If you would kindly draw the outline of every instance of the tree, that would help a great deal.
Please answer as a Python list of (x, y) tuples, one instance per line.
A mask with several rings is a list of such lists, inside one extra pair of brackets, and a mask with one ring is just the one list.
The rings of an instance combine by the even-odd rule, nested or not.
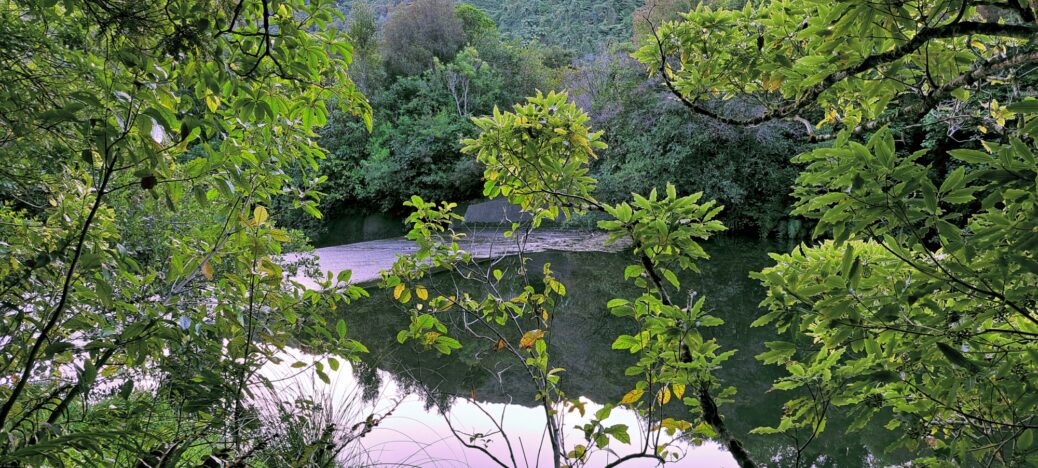
[(467, 3), (463, 3), (456, 6), (455, 10), (455, 14), (461, 21), (466, 40), (466, 44), (470, 45), (474, 45), (484, 40), (499, 40), (497, 26), (487, 13)]
[(651, 24), (661, 24), (666, 21), (679, 20), (682, 14), (694, 10), (701, 5), (715, 9), (741, 9), (747, 4), (747, 0), (650, 0), (634, 11), (632, 18), (635, 42), (640, 38), (651, 33)]
[(379, 52), (379, 41), (377, 25), (373, 9), (367, 2), (355, 2), (351, 6), (346, 32), (354, 48), (353, 60), (350, 75), (356, 84), (364, 93), (369, 94), (373, 92), (384, 78), (382, 58)]
[(444, 62), (449, 62), (466, 41), (462, 22), (455, 13), (453, 0), (418, 0), (414, 2), (402, 5), (393, 10), (384, 26), (383, 35), (383, 54), (387, 71), (391, 76), (404, 75), (416, 75), (432, 67), (434, 58)]
[(451, 63), (444, 65), (437, 62), (435, 72), (440, 75), (455, 105), (458, 115), (462, 117), (469, 116), (470, 91), (475, 81), (480, 80), (484, 82), (488, 81), (490, 71), (488, 66), (479, 58), (477, 49), (469, 47), (461, 51)]
[[(428, 199), (470, 200), (479, 196), (481, 169), (476, 161), (461, 154), (459, 139), (475, 136), (476, 128), (470, 120), (470, 116), (490, 113), (494, 106), (508, 106), (539, 89), (550, 89), (556, 87), (555, 71), (546, 67), (544, 54), (536, 45), (524, 46), (504, 41), (496, 34), (485, 32), (474, 45), (464, 47), (449, 61), (433, 60), (431, 68), (417, 75), (400, 76), (384, 81), (368, 95), (374, 108), (376, 125), (370, 133), (346, 111), (332, 110), (329, 124), (321, 130), (320, 145), (329, 150), (329, 158), (319, 162), (321, 175), (329, 177), (323, 202), (330, 212), (365, 209), (400, 210), (404, 201), (415, 195)], [(295, 227), (312, 227), (292, 219)]]
[[(799, 221), (788, 217), (792, 200), (788, 191), (798, 172), (789, 156), (806, 148), (807, 135), (798, 123), (777, 121), (753, 127), (736, 126), (720, 123), (707, 117), (692, 115), (666, 91), (660, 90), (653, 79), (646, 77), (642, 65), (629, 56), (630, 46), (584, 60), (569, 73), (566, 83), (571, 97), (591, 114), (593, 125), (605, 132), (605, 140), (609, 145), (592, 166), (592, 172), (599, 181), (596, 196), (603, 201), (614, 202), (625, 199), (630, 192), (645, 193), (654, 188), (662, 191), (667, 183), (674, 183), (682, 194), (702, 191), (705, 198), (714, 199), (728, 207), (720, 217), (731, 231), (765, 237), (773, 234), (794, 239), (800, 234)], [(760, 109), (753, 97), (747, 96), (725, 102), (725, 111), (733, 115), (751, 116)]]
[[(799, 120), (820, 141), (831, 140), (831, 145), (796, 157), (805, 167), (794, 188), (795, 214), (817, 221), (815, 236), (826, 240), (774, 256), (777, 265), (754, 275), (770, 290), (759, 325), (773, 325), (789, 339), (768, 343), (769, 351), (757, 357), (766, 363), (784, 366), (790, 373), (773, 387), (793, 394), (776, 427), (757, 429), (757, 433), (790, 435), (796, 444), (797, 460), (837, 407), (852, 414), (851, 432), (878, 418), (899, 435), (896, 445), (920, 456), (919, 463), (997, 464), (1016, 466), (1038, 463), (1036, 377), (1038, 373), (1038, 267), (1033, 260), (1038, 244), (1035, 221), (1038, 121), (1034, 79), (1023, 72), (1038, 63), (1038, 9), (1033, 2), (916, 1), (832, 2), (803, 0), (745, 7), (740, 11), (699, 8), (677, 21), (655, 24), (636, 55), (690, 111), (732, 124), (755, 125), (775, 119)], [(765, 110), (747, 119), (720, 112), (717, 101), (749, 93), (764, 97)], [(918, 127), (944, 132), (938, 146), (923, 144), (912, 135)], [(806, 120), (813, 111), (825, 116), (816, 123)]]
[(530, 0), (474, 0), (467, 2), (484, 11), (497, 23), (499, 29), (508, 37), (525, 42), (536, 42), (550, 46), (563, 47), (581, 54), (592, 53), (612, 41), (626, 40), (631, 34), (630, 14), (644, 2), (634, 0), (568, 0), (564, 1)]
[[(465, 139), (463, 151), (474, 155), (485, 167), (484, 196), (504, 197), (530, 215), (529, 220), (517, 222), (503, 235), (513, 238), (520, 257), (512, 267), (478, 263), (457, 244), (461, 235), (452, 229), (454, 203), (435, 204), (415, 196), (405, 204), (416, 209), (408, 220), (413, 226), (407, 237), (419, 246), (417, 253), (400, 257), (391, 271), (383, 273), (382, 287), (391, 288), (394, 299), (409, 306), (410, 326), (397, 334), (400, 342), (414, 341), (448, 356), (462, 344), (449, 334), (461, 331), (486, 342), (494, 351), (508, 354), (527, 371), (545, 414), (546, 431), (556, 466), (585, 466), (597, 450), (615, 454), (610, 442), (631, 443), (628, 426), (606, 422), (615, 405), (629, 405), (646, 419), (646, 440), (629, 453), (618, 455), (609, 467), (641, 457), (663, 462), (681, 457), (661, 435), (682, 431), (693, 437), (719, 437), (741, 461), (749, 459), (718, 413), (718, 403), (732, 394), (732, 388), (716, 392), (717, 380), (710, 372), (732, 355), (733, 351), (718, 352), (716, 340), (704, 338), (694, 327), (717, 326), (724, 322), (705, 311), (703, 299), (688, 294), (688, 304), (682, 307), (673, 299), (685, 294), (674, 271), (691, 270), (707, 255), (697, 242), (725, 229), (715, 218), (722, 209), (713, 201), (698, 203), (703, 194), (678, 196), (674, 185), (611, 206), (592, 197), (596, 181), (587, 173), (596, 151), (604, 148), (600, 133), (587, 129), (588, 116), (560, 93), (533, 96), (509, 112), (494, 111), (492, 116), (473, 119), (481, 132), (477, 138)], [(585, 409), (580, 399), (570, 399), (559, 386), (565, 370), (555, 367), (549, 346), (557, 304), (568, 292), (546, 263), (540, 275), (530, 273), (523, 251), (524, 239), (544, 222), (592, 210), (603, 211), (609, 217), (598, 225), (610, 233), (611, 241), (623, 239), (632, 244), (637, 263), (627, 266), (622, 275), (645, 291), (638, 298), (615, 298), (608, 303), (614, 315), (629, 317), (642, 327), (636, 335), (617, 336), (612, 348), (638, 355), (638, 364), (626, 370), (626, 375), (638, 378), (634, 388), (619, 402), (607, 405), (582, 427), (585, 439), (570, 446), (562, 435), (564, 414)], [(424, 281), (432, 270), (446, 269), (459, 277), (454, 289), (431, 290)], [(663, 407), (673, 401), (686, 405), (701, 424), (663, 416)], [(500, 466), (519, 466), (512, 450), (506, 460), (459, 436), (462, 444), (482, 451)], [(519, 277), (526, 286), (515, 295), (497, 288), (505, 274)], [(475, 293), (457, 287), (461, 280), (474, 281), (483, 287)], [(459, 324), (456, 330), (449, 329), (445, 320)], [(502, 432), (505, 444), (512, 448), (513, 442)]]
[[(370, 122), (370, 109), (346, 73), (352, 47), (326, 27), (337, 12), (324, 1), (241, 0), (236, 2), (42, 2), (0, 1), (0, 137), (0, 311), (0, 465), (132, 465), (152, 462), (197, 464), (209, 454), (242, 464), (258, 445), (249, 436), (251, 387), (266, 383), (256, 372), (292, 339), (322, 355), (349, 358), (364, 348), (345, 337), (345, 323), (329, 324), (319, 308), (360, 298), (364, 290), (346, 284), (347, 276), (325, 280), (326, 292), (305, 291), (284, 276), (306, 265), (282, 258), (282, 247), (302, 244), (272, 222), (268, 208), (286, 194), (294, 206), (317, 214), (317, 161), (324, 154), (313, 142), (315, 128), (327, 120), (326, 100), (336, 97), (342, 109)], [(317, 375), (326, 378), (318, 361)]]

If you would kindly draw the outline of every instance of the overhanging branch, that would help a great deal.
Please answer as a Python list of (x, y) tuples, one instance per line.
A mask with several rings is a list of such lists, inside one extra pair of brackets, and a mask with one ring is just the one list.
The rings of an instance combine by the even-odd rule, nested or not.
[(894, 62), (915, 52), (932, 40), (965, 36), (977, 34), (1004, 37), (1030, 38), (1038, 36), (1038, 25), (1024, 24), (1004, 24), (968, 21), (951, 23), (946, 25), (922, 29), (908, 41), (886, 52), (868, 56), (856, 65), (835, 72), (827, 76), (818, 84), (808, 89), (795, 100), (768, 111), (759, 116), (746, 119), (727, 117), (704, 107), (695, 100), (689, 98), (679, 91), (668, 71), (667, 55), (663, 40), (652, 22), (647, 20), (654, 36), (660, 56), (659, 72), (667, 88), (680, 102), (692, 111), (729, 125), (746, 126), (758, 125), (773, 120), (793, 118), (815, 102), (820, 95), (841, 81), (869, 70), (886, 63)]
[[(944, 99), (957, 89), (970, 86), (979, 82), (988, 77), (1029, 63), (1038, 62), (1038, 50), (1031, 50), (1024, 52), (1020, 52), (1005, 58), (994, 58), (975, 64), (968, 72), (953, 79), (926, 95), (917, 103), (898, 109), (893, 113), (880, 119), (863, 123), (852, 130), (852, 134), (856, 135), (871, 131), (900, 118), (906, 118), (912, 120), (918, 119), (926, 115)], [(812, 135), (811, 141), (824, 141), (834, 139), (837, 133), (819, 135)]]

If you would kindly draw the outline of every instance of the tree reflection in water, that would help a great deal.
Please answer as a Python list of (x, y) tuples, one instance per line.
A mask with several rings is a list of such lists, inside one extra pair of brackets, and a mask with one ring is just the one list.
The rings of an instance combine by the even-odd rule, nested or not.
[[(717, 374), (723, 384), (737, 387), (738, 394), (721, 408), (729, 427), (739, 436), (755, 459), (767, 465), (790, 466), (795, 453), (792, 439), (777, 436), (759, 436), (748, 433), (755, 427), (776, 425), (788, 394), (768, 391), (774, 379), (782, 375), (782, 368), (763, 365), (752, 357), (766, 350), (763, 342), (777, 339), (775, 330), (769, 327), (751, 328), (750, 324), (760, 313), (757, 306), (765, 292), (748, 274), (769, 265), (768, 252), (786, 250), (791, 246), (756, 239), (722, 238), (704, 244), (712, 259), (700, 263), (701, 274), (686, 273), (681, 281), (706, 297), (711, 313), (727, 321), (723, 326), (706, 329), (724, 348), (739, 350)], [(462, 331), (453, 333), (465, 346), (448, 357), (412, 344), (398, 345), (395, 333), (408, 327), (408, 313), (392, 300), (390, 291), (375, 291), (370, 299), (343, 310), (352, 335), (371, 349), (353, 369), (365, 399), (375, 399), (386, 385), (387, 374), (401, 390), (422, 396), (426, 411), (448, 412), (457, 397), (483, 402), (535, 407), (534, 388), (520, 367), (502, 353), (495, 353), (486, 343), (468, 339)], [(614, 337), (636, 331), (633, 322), (611, 316), (606, 307), (607, 299), (634, 293), (634, 287), (623, 280), (623, 268), (633, 261), (626, 253), (549, 252), (528, 255), (533, 259), (529, 271), (539, 271), (542, 264), (549, 261), (556, 277), (566, 285), (569, 292), (559, 303), (553, 325), (555, 335), (549, 348), (557, 365), (566, 369), (561, 385), (568, 395), (581, 396), (596, 403), (617, 402), (631, 387), (632, 378), (624, 375), (624, 370), (636, 361), (631, 354), (610, 349)], [(895, 464), (905, 459), (902, 453), (887, 454), (884, 449), (891, 439), (883, 427), (871, 427), (852, 435), (844, 434), (841, 414), (834, 413), (827, 430), (806, 449), (807, 466), (871, 466)], [(430, 288), (454, 286), (449, 274), (438, 274), (427, 280)], [(672, 417), (683, 418), (683, 405), (667, 405)], [(440, 318), (452, 328), (458, 324), (449, 322), (446, 315)], [(696, 462), (687, 458), (681, 465)]]

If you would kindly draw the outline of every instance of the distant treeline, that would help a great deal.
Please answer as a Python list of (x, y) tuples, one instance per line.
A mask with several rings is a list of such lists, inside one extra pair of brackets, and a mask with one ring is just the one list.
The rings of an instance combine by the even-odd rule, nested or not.
[[(635, 0), (551, 2), (418, 0), (410, 2), (352, 2), (342, 5), (348, 19), (343, 26), (356, 48), (351, 74), (374, 108), (374, 128), (370, 133), (350, 115), (333, 113), (330, 124), (322, 130), (320, 144), (330, 152), (321, 170), (329, 179), (324, 185), (323, 211), (330, 217), (349, 211), (397, 211), (404, 199), (416, 193), (427, 199), (467, 200), (481, 196), (482, 170), (475, 161), (460, 154), (460, 140), (477, 134), (470, 118), (506, 108), (539, 90), (564, 90), (593, 117), (594, 130), (604, 130), (609, 148), (601, 152), (591, 171), (600, 179), (599, 196), (607, 201), (622, 198), (632, 191), (643, 192), (671, 180), (685, 193), (701, 191), (727, 205), (725, 223), (734, 230), (764, 235), (796, 235), (798, 223), (788, 223), (788, 189), (797, 174), (789, 159), (803, 149), (803, 127), (779, 123), (750, 128), (735, 128), (689, 114), (630, 56), (635, 32), (694, 8), (699, 1), (658, 1), (649, 6)], [(719, 103), (730, 112), (751, 114), (757, 111), (749, 99)], [(738, 6), (745, 2), (728, 0), (723, 6)]]

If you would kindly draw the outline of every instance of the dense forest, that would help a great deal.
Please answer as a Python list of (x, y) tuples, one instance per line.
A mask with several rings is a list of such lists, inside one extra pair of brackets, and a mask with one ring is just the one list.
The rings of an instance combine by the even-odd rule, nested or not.
[[(491, 18), (505, 37), (522, 42), (538, 42), (545, 45), (562, 47), (577, 55), (597, 52), (606, 44), (630, 39), (632, 32), (632, 15), (635, 10), (643, 6), (643, 2), (635, 0), (594, 1), (590, 0), (548, 1), (537, 0), (531, 1), (509, 0), (505, 1), (476, 0), (468, 2), (462, 2), (480, 10)], [(373, 11), (380, 24), (399, 6), (411, 2), (396, 0), (372, 0), (365, 5)], [(348, 15), (356, 2), (342, 2), (341, 9)]]
[[(808, 144), (802, 125), (778, 123), (747, 129), (689, 115), (655, 80), (645, 75), (642, 65), (630, 58), (633, 18), (650, 13), (662, 19), (673, 17), (690, 5), (643, 6), (636, 13), (634, 5), (584, 5), (579, 2), (513, 2), (479, 10), (479, 3), (419, 2), (394, 8), (359, 3), (352, 6), (346, 28), (358, 47), (355, 79), (371, 101), (375, 112), (375, 130), (369, 134), (360, 123), (332, 115), (330, 125), (323, 130), (321, 144), (331, 152), (324, 169), (334, 188), (324, 200), (331, 213), (358, 206), (395, 211), (414, 193), (430, 199), (470, 200), (481, 196), (481, 170), (472, 159), (460, 155), (459, 139), (476, 134), (470, 117), (490, 113), (495, 106), (504, 109), (539, 90), (567, 89), (574, 100), (593, 116), (595, 127), (605, 130), (607, 146), (591, 169), (601, 183), (599, 195), (605, 200), (618, 201), (631, 191), (645, 191), (671, 181), (689, 191), (700, 191), (730, 207), (724, 217), (729, 228), (761, 235), (800, 236), (799, 221), (787, 218), (791, 202), (787, 190), (797, 173), (787, 157)], [(753, 100), (741, 99), (724, 104), (730, 112), (750, 116), (757, 109)], [(550, 34), (532, 32), (527, 22), (567, 21), (566, 27), (546, 27)], [(597, 21), (584, 23), (586, 14), (603, 9), (610, 10), (608, 27)], [(648, 172), (664, 177), (644, 178)]]
[[(413, 466), (846, 466), (1038, 466), (1038, 19), (1037, 2), (1017, 0), (630, 0), (596, 1), (325, 0), (139, 1), (121, 0), (0, 0), (0, 466), (240, 467)], [(375, 242), (315, 249), (315, 241), (339, 219), (373, 215), (400, 221), (405, 228)], [(467, 222), (460, 204), (498, 203), (520, 214), (488, 225)], [(442, 424), (433, 443), (419, 440), (432, 423)], [(521, 425), (506, 422), (506, 410), (525, 415)]]

